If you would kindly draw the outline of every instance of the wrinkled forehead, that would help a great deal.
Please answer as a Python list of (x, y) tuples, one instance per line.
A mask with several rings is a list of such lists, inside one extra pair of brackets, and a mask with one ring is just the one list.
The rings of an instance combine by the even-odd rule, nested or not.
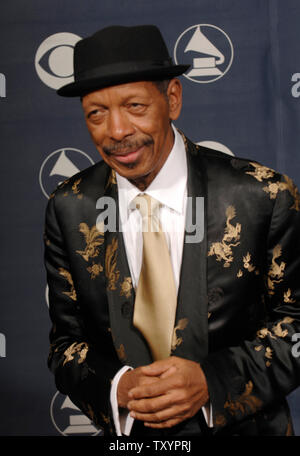
[(82, 96), (81, 99), (83, 106), (95, 102), (95, 103), (103, 101), (118, 100), (122, 101), (132, 97), (138, 97), (149, 100), (154, 101), (162, 96), (162, 91), (158, 82), (154, 81), (138, 81), (111, 86), (92, 91), (87, 94)]

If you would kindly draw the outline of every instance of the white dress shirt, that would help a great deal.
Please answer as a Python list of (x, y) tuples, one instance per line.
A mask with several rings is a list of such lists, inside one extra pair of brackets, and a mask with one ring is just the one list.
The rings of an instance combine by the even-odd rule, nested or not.
[[(141, 214), (132, 203), (135, 197), (142, 193), (146, 193), (160, 202), (159, 218), (162, 229), (165, 233), (171, 259), (176, 287), (178, 292), (183, 248), (185, 227), (185, 222), (187, 187), (187, 162), (184, 142), (177, 130), (173, 126), (174, 136), (174, 142), (172, 150), (162, 168), (146, 190), (142, 192), (125, 178), (116, 173), (119, 201), (120, 228), (122, 229), (128, 263), (134, 288), (137, 288), (142, 262), (143, 240), (141, 226)], [(113, 379), (110, 396), (115, 427), (118, 435), (129, 435), (134, 421), (127, 412), (121, 416), (117, 403), (117, 388), (119, 380), (124, 372), (131, 368), (125, 365)], [(204, 411), (207, 420), (206, 411)]]
[[(157, 200), (161, 203), (159, 214), (159, 218), (162, 229), (165, 233), (173, 268), (175, 283), (178, 289), (184, 237), (186, 203), (187, 181), (187, 165), (185, 147), (181, 136), (174, 128), (175, 136), (174, 145), (163, 167), (149, 186), (144, 193), (149, 195)], [(137, 195), (141, 194), (140, 190), (126, 179), (116, 173), (119, 199), (119, 204), (120, 224), (123, 234), (127, 257), (132, 279), (133, 285), (136, 288), (140, 274), (142, 262), (143, 242), (141, 226), (141, 215), (132, 202)]]

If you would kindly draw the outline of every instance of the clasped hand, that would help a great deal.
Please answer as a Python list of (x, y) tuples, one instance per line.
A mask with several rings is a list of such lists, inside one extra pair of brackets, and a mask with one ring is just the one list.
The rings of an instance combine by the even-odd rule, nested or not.
[(143, 421), (145, 426), (153, 428), (168, 428), (174, 426), (187, 419), (195, 415), (201, 407), (207, 404), (209, 397), (207, 385), (204, 373), (199, 364), (196, 362), (173, 356), (127, 372), (121, 377), (118, 388), (118, 403), (120, 407), (127, 408), (133, 418)]

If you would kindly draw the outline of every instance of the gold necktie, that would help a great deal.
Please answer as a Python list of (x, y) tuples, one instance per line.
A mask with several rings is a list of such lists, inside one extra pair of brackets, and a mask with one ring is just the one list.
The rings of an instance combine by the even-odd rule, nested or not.
[(140, 195), (135, 198), (135, 203), (141, 214), (143, 219), (143, 255), (142, 266), (136, 293), (133, 322), (135, 326), (142, 332), (150, 347), (154, 361), (155, 360), (167, 358), (170, 354), (177, 301), (177, 296), (172, 266), (170, 257), (164, 232), (162, 230), (156, 214), (159, 206), (159, 202), (148, 195)]

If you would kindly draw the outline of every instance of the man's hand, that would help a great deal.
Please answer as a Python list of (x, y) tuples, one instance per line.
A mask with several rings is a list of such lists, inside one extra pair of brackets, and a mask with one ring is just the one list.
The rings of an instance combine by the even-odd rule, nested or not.
[(117, 393), (117, 398), (119, 407), (127, 408), (127, 405), (130, 399), (128, 395), (133, 388), (153, 383), (159, 379), (158, 377), (145, 375), (143, 372), (144, 367), (140, 367), (133, 370), (129, 370), (123, 374), (119, 381)]
[(137, 386), (133, 386), (128, 392), (129, 401), (126, 405), (131, 412), (131, 416), (136, 419), (144, 421), (145, 426), (156, 428), (169, 428), (195, 415), (201, 407), (205, 405), (209, 399), (208, 389), (205, 376), (199, 364), (193, 361), (188, 360), (176, 357), (171, 357), (165, 360), (156, 361), (150, 365), (139, 368), (132, 372), (137, 371), (138, 381)]

